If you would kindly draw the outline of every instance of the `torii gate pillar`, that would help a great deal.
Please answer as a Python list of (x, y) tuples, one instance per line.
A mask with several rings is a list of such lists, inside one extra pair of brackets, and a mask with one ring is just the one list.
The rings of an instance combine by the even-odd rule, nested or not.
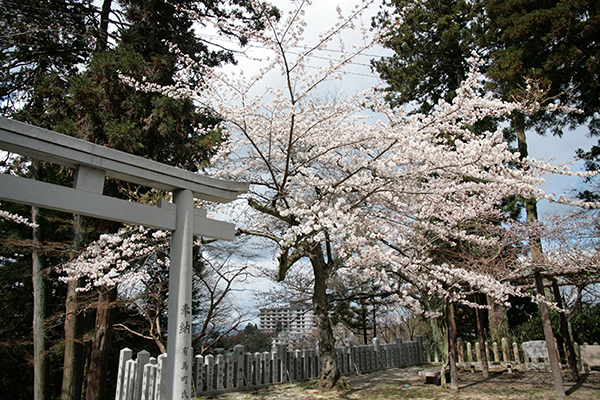
[(176, 381), (167, 382), (167, 399), (176, 400), (191, 398), (192, 362), (191, 330), (192, 276), (193, 240), (193, 193), (189, 190), (178, 190), (173, 193), (174, 202), (177, 206), (176, 219), (176, 229), (172, 232), (170, 261), (169, 284), (168, 329), (168, 336), (167, 347), (168, 351), (167, 366), (167, 376)]

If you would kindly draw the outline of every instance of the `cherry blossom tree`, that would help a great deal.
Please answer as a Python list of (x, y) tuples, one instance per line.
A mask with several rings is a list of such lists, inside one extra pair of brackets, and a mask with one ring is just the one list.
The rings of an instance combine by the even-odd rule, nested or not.
[[(272, 53), (269, 64), (255, 76), (206, 68), (201, 85), (193, 85), (185, 75), (185, 67), (174, 86), (162, 87), (121, 77), (139, 90), (160, 91), (174, 97), (193, 97), (199, 107), (210, 109), (225, 122), (219, 126), (229, 137), (212, 161), (211, 173), (221, 178), (249, 181), (252, 185), (246, 199), (245, 222), (239, 233), (265, 238), (276, 246), (277, 280), (284, 280), (289, 270), (301, 259), (309, 261), (314, 275), (313, 300), (324, 369), (319, 384), (323, 389), (337, 386), (340, 376), (328, 312), (328, 281), (341, 265), (353, 267), (357, 277), (376, 277), (391, 290), (396, 281), (389, 275), (400, 274), (418, 290), (450, 300), (471, 304), (463, 293), (466, 287), (475, 288), (502, 302), (511, 294), (521, 294), (514, 287), (485, 274), (458, 267), (450, 262), (433, 262), (431, 251), (440, 241), (451, 248), (460, 241), (491, 247), (497, 244), (497, 238), (480, 234), (468, 227), (500, 222), (504, 216), (497, 206), (507, 196), (519, 195), (525, 198), (545, 198), (541, 174), (556, 167), (523, 157), (510, 151), (500, 131), (475, 133), (470, 127), (486, 117), (498, 118), (525, 107), (480, 94), (485, 85), (477, 69), (477, 58), (470, 60), (472, 69), (451, 103), (442, 101), (428, 114), (410, 113), (389, 107), (376, 87), (351, 95), (324, 95), (319, 88), (326, 82), (340, 78), (346, 64), (378, 42), (382, 32), (371, 32), (356, 23), (373, 2), (364, 1), (347, 15), (341, 12), (334, 26), (320, 35), (314, 44), (304, 42), (306, 1), (280, 22), (265, 15), (266, 31), (252, 38)], [(362, 44), (349, 49), (341, 43), (333, 58), (313, 69), (318, 52), (337, 42), (342, 32), (348, 29), (363, 32)], [(396, 290), (398, 301), (414, 308), (420, 306), (410, 298), (410, 291), (399, 285)], [(191, 58), (172, 46), (182, 65), (193, 65)], [(510, 167), (518, 162), (525, 166), (522, 170)], [(568, 169), (559, 169), (561, 173), (572, 174)], [(280, 86), (269, 85), (274, 81), (282, 82)]]
[[(114, 234), (104, 234), (85, 248), (77, 258), (61, 266), (64, 275), (62, 281), (81, 280), (87, 282), (78, 291), (98, 290), (103, 295), (113, 294), (112, 302), (117, 302), (127, 314), (146, 323), (130, 324), (126, 321), (116, 324), (114, 328), (153, 342), (161, 353), (165, 353), (166, 314), (168, 306), (168, 280), (170, 232), (140, 227), (127, 227)], [(231, 298), (238, 283), (248, 275), (248, 262), (232, 262), (232, 256), (249, 258), (253, 255), (242, 251), (237, 246), (230, 246), (198, 238), (195, 243), (194, 276), (193, 288), (194, 334), (192, 343), (201, 353), (214, 346), (224, 336), (236, 330), (248, 320), (246, 312)]]

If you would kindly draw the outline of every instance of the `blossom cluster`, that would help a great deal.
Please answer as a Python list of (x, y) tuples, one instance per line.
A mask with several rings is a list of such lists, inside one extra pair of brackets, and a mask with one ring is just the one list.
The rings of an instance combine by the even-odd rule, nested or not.
[(34, 228), (38, 226), (37, 224), (32, 222), (26, 218), (23, 217), (19, 215), (10, 213), (4, 210), (0, 210), (0, 218), (4, 218), (3, 219), (12, 221), (16, 223), (25, 225), (31, 228)]
[(141, 227), (128, 227), (120, 230), (114, 234), (103, 234), (95, 241), (90, 244), (73, 260), (61, 266), (61, 270), (65, 273), (62, 281), (85, 279), (85, 284), (77, 290), (87, 291), (95, 287), (111, 287), (116, 285), (119, 281), (127, 279), (142, 279), (147, 278), (147, 274), (143, 267), (146, 261), (168, 247), (170, 236), (169, 232)]
[[(264, 21), (267, 29), (253, 37), (272, 52), (269, 63), (255, 76), (207, 70), (201, 87), (187, 86), (184, 74), (170, 87), (126, 79), (135, 89), (158, 91), (171, 96), (188, 96), (223, 119), (222, 127), (228, 138), (213, 159), (211, 171), (216, 177), (250, 182), (245, 231), (274, 240), (280, 251), (276, 254), (283, 264), (296, 250), (322, 242), (331, 253), (364, 276), (379, 276), (382, 283), (402, 280), (430, 293), (472, 305), (464, 295), (465, 290), (478, 290), (504, 303), (509, 295), (523, 296), (519, 290), (493, 276), (458, 266), (451, 260), (432, 260), (432, 251), (441, 247), (454, 248), (466, 242), (479, 247), (481, 252), (498, 245), (499, 237), (487, 234), (488, 228), (504, 221), (505, 216), (498, 206), (508, 196), (541, 199), (548, 197), (541, 187), (544, 182), (542, 175), (550, 172), (576, 176), (588, 176), (565, 168), (531, 159), (521, 160), (519, 154), (511, 151), (500, 130), (476, 132), (472, 126), (488, 117), (501, 118), (517, 110), (524, 111), (530, 106), (501, 100), (485, 93), (477, 58), (471, 59), (472, 69), (451, 103), (441, 100), (429, 114), (418, 114), (391, 107), (377, 87), (346, 96), (327, 96), (317, 90), (322, 83), (343, 76), (342, 68), (376, 43), (385, 33), (362, 30), (365, 39), (351, 50), (341, 49), (323, 65), (309, 68), (320, 50), (327, 49), (344, 29), (354, 29), (354, 22), (372, 2), (364, 2), (347, 16), (341, 14), (332, 28), (320, 35), (316, 44), (308, 46), (303, 43), (305, 25), (300, 19), (305, 9), (301, 8), (278, 23), (271, 18)], [(280, 87), (270, 86), (270, 71), (278, 71), (284, 82)], [(191, 59), (172, 46), (182, 65), (191, 65)], [(409, 291), (398, 289), (398, 300), (411, 304)]]

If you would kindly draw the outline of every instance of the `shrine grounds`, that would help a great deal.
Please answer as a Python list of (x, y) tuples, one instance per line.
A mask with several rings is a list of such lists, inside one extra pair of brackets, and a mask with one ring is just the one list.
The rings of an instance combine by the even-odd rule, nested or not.
[[(396, 368), (367, 374), (344, 377), (349, 389), (329, 392), (322, 392), (316, 389), (314, 381), (272, 386), (246, 393), (233, 393), (211, 397), (215, 399), (232, 400), (327, 400), (340, 399), (373, 400), (377, 399), (452, 400), (551, 400), (558, 399), (555, 392), (551, 372), (514, 370), (511, 374), (504, 369), (491, 369), (489, 379), (485, 380), (480, 371), (472, 373), (467, 370), (459, 370), (459, 392), (425, 383), (425, 378), (417, 374), (427, 366), (416, 366), (407, 368)], [(587, 374), (581, 374), (581, 382), (569, 382), (565, 376), (564, 382), (568, 400), (600, 400), (600, 371), (592, 371)]]

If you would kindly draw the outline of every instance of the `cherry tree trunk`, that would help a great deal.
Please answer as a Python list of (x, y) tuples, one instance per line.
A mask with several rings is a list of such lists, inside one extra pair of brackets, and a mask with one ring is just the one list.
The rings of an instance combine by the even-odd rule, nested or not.
[[(483, 377), (487, 379), (489, 376), (489, 367), (486, 353), (485, 348), (486, 344), (485, 341), (484, 324), (482, 312), (479, 308), (476, 308), (477, 329), (477, 333), (479, 345), (479, 359), (481, 360)], [(482, 305), (482, 294), (476, 294), (477, 303)]]
[(90, 365), (86, 391), (86, 400), (103, 400), (106, 396), (106, 388), (108, 365), (108, 358), (111, 345), (112, 327), (112, 322), (114, 310), (114, 302), (117, 296), (117, 288), (116, 286), (108, 290), (104, 290), (99, 293), (96, 314), (95, 328), (90, 359)]
[(328, 390), (336, 387), (340, 380), (341, 374), (337, 362), (337, 355), (335, 349), (335, 340), (328, 313), (328, 300), (327, 295), (328, 279), (331, 272), (325, 260), (321, 250), (321, 246), (317, 246), (311, 253), (309, 257), (313, 268), (315, 278), (313, 300), (313, 305), (318, 333), (320, 351), (322, 358), (322, 371), (318, 385), (320, 388)]
[(447, 322), (448, 344), (448, 360), (450, 368), (450, 372), (451, 384), (450, 386), (452, 390), (459, 390), (458, 379), (458, 374), (456, 362), (456, 339), (457, 331), (455, 317), (454, 306), (452, 302), (448, 299), (446, 299), (446, 314)]

